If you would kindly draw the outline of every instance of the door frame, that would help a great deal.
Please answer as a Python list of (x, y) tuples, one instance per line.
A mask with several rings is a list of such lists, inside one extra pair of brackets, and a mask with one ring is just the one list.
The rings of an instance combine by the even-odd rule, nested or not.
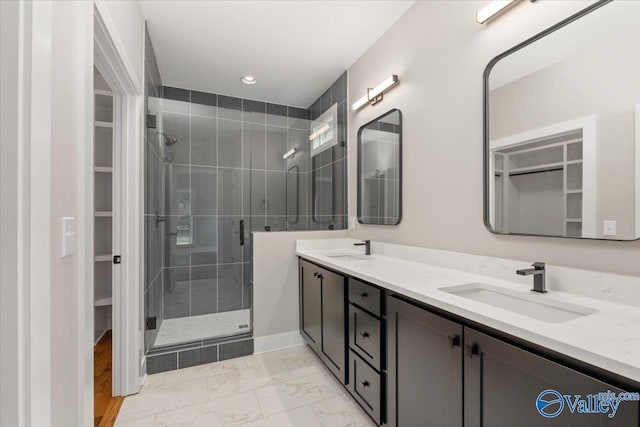
[[(136, 393), (140, 390), (143, 361), (142, 299), (143, 257), (143, 156), (142, 131), (143, 87), (116, 29), (115, 24), (104, 2), (97, 1), (92, 4), (90, 21), (94, 31), (87, 33), (86, 42), (87, 62), (92, 65), (87, 76), (93, 89), (93, 65), (97, 68), (113, 92), (114, 136), (113, 183), (113, 253), (121, 256), (122, 263), (113, 267), (112, 313), (113, 325), (113, 396), (123, 396)], [(86, 96), (85, 121), (85, 140), (90, 142), (81, 146), (80, 159), (80, 204), (84, 219), (82, 245), (85, 249), (78, 252), (84, 257), (80, 262), (82, 283), (94, 283), (94, 223), (93, 219), (94, 201), (94, 178), (93, 111), (94, 97), (92, 89)], [(93, 362), (94, 330), (93, 325), (94, 295), (92, 286), (87, 286), (83, 300), (81, 317), (83, 335), (81, 343), (82, 360)], [(84, 391), (84, 418), (88, 424), (93, 417), (93, 364), (81, 370), (81, 384)]]

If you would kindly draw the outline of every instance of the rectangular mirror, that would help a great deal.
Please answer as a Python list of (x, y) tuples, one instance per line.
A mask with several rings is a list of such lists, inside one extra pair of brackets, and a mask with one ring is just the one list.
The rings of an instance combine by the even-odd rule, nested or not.
[(357, 199), (358, 221), (362, 224), (391, 225), (398, 225), (401, 219), (401, 183), (402, 171), (401, 167), (402, 123), (402, 114), (397, 108), (360, 127), (358, 134), (358, 195)]
[(486, 68), (484, 78), (484, 156), (485, 226), (494, 233), (616, 240), (634, 240), (640, 238), (640, 59), (637, 43), (640, 38), (640, 2), (601, 1), (494, 58)]

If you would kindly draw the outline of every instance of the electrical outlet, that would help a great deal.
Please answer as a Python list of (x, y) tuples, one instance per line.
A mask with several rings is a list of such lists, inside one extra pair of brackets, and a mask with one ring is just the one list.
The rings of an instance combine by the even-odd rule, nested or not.
[(603, 235), (606, 236), (616, 236), (617, 234), (617, 221), (615, 220), (604, 220), (603, 223)]
[(64, 258), (73, 255), (74, 251), (75, 229), (75, 221), (74, 217), (62, 217), (62, 257)]

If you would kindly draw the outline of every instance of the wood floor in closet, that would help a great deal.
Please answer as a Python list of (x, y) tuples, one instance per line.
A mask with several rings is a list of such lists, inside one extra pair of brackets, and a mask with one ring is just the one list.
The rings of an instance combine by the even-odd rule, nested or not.
[(94, 347), (94, 427), (102, 427), (113, 426), (116, 419), (124, 398), (112, 396), (112, 335), (111, 330), (108, 330)]

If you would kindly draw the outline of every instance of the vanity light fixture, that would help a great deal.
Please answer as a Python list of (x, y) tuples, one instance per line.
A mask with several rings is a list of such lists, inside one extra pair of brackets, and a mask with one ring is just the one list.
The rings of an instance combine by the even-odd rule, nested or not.
[(249, 85), (253, 85), (256, 84), (257, 80), (253, 76), (249, 75), (246, 75), (241, 78), (242, 83)]
[(495, 0), (490, 3), (476, 13), (476, 20), (479, 24), (483, 24), (516, 2), (516, 0)]
[(392, 75), (386, 79), (374, 88), (367, 88), (367, 94), (355, 102), (352, 106), (353, 111), (356, 111), (367, 105), (371, 103), (374, 105), (381, 101), (383, 98), (383, 94), (390, 89), (398, 84), (399, 80), (397, 75)]
[(286, 160), (294, 157), (296, 152), (298, 151), (297, 148), (294, 147), (288, 151), (283, 155), (283, 159)]

